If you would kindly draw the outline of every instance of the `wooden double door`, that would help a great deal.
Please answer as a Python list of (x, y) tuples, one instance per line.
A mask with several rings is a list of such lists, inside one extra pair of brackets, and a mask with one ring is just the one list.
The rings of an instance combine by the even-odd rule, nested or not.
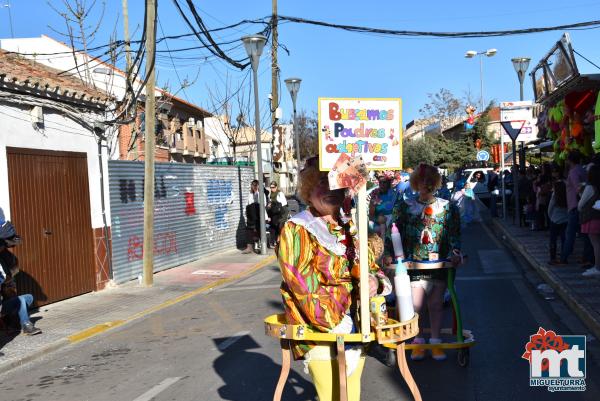
[(87, 155), (83, 153), (46, 151), (17, 148), (7, 148), (11, 220), (24, 242), (12, 249), (19, 259), (21, 272), (17, 277), (17, 282), (20, 293), (33, 293), (37, 305), (42, 305), (93, 291), (95, 286), (94, 249), (91, 222), (87, 161)]

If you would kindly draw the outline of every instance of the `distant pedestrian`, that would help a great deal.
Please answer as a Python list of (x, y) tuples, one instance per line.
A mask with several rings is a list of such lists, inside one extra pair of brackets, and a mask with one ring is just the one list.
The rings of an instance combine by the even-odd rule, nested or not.
[(600, 276), (600, 211), (594, 207), (597, 201), (600, 200), (600, 166), (593, 165), (588, 169), (587, 183), (578, 203), (578, 209), (580, 214), (581, 228), (581, 232), (588, 235), (594, 250), (595, 265), (584, 272), (583, 276)]
[(572, 152), (568, 155), (566, 163), (569, 169), (567, 176), (566, 185), (568, 216), (564, 247), (561, 251), (561, 255), (560, 260), (561, 264), (567, 264), (568, 258), (573, 251), (577, 233), (579, 229), (578, 197), (580, 193), (581, 185), (585, 180), (585, 171), (580, 164), (581, 158), (579, 152)]
[(550, 263), (558, 264), (557, 257), (557, 239), (560, 238), (560, 246), (562, 251), (565, 241), (565, 235), (568, 219), (568, 215), (566, 195), (566, 187), (564, 181), (558, 180), (554, 182), (552, 195), (551, 196), (548, 207), (548, 212), (550, 223), (550, 244), (549, 248), (550, 254)]
[(280, 229), (287, 219), (288, 211), (288, 205), (287, 200), (283, 192), (279, 191), (277, 183), (274, 181), (270, 183), (270, 192), (267, 205), (267, 211), (270, 221), (270, 231), (269, 246), (275, 246), (279, 235)]
[[(247, 247), (241, 252), (246, 254), (254, 252), (260, 239), (260, 229), (261, 219), (259, 218), (260, 214), (259, 193), (259, 184), (258, 180), (252, 180), (251, 185), (250, 192), (248, 196), (248, 200), (246, 206), (246, 235)], [(263, 195), (265, 204), (267, 204), (266, 196)], [(265, 220), (268, 218), (265, 215)]]
[(490, 206), (489, 210), (492, 217), (498, 217), (497, 207), (497, 203), (499, 192), (499, 175), (500, 169), (499, 165), (495, 164), (492, 170), (488, 171), (488, 179), (487, 188), (490, 195)]

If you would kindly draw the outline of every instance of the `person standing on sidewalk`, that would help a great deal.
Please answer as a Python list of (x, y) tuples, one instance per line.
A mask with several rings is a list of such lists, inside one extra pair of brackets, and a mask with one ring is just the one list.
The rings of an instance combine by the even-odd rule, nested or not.
[(540, 173), (533, 185), (536, 196), (536, 223), (535, 225), (537, 230), (544, 230), (549, 227), (548, 216), (548, 206), (552, 191), (552, 178), (550, 166), (548, 163), (544, 163)]
[(578, 205), (578, 209), (580, 214), (581, 224), (581, 232), (588, 235), (593, 247), (595, 263), (594, 266), (586, 270), (582, 275), (587, 277), (590, 276), (600, 276), (600, 270), (598, 265), (600, 264), (600, 211), (594, 208), (596, 201), (600, 200), (600, 166), (592, 164), (588, 171), (587, 183), (584, 190)]
[(561, 252), (564, 247), (565, 239), (565, 232), (568, 220), (568, 215), (565, 183), (561, 179), (554, 182), (552, 195), (551, 196), (548, 207), (548, 213), (550, 221), (550, 244), (549, 248), (550, 252), (550, 263), (557, 263), (557, 247), (556, 243), (558, 238), (560, 238)]
[(566, 163), (569, 168), (566, 183), (568, 218), (567, 226), (565, 236), (564, 248), (561, 249), (561, 256), (559, 261), (553, 264), (564, 265), (568, 264), (568, 257), (572, 254), (577, 234), (580, 228), (579, 226), (578, 197), (581, 185), (585, 179), (585, 171), (580, 164), (581, 160), (581, 155), (577, 152), (572, 152), (568, 155)]
[(277, 183), (273, 180), (270, 184), (270, 188), (269, 201), (267, 205), (267, 210), (270, 220), (270, 229), (269, 246), (275, 246), (281, 228), (287, 219), (288, 213), (288, 205), (287, 200), (283, 192), (279, 191)]
[(499, 193), (499, 173), (500, 169), (499, 165), (495, 164), (492, 171), (491, 169), (488, 173), (488, 181), (487, 188), (490, 194), (490, 206), (489, 210), (492, 217), (498, 217), (497, 206), (497, 201)]
[[(246, 206), (246, 236), (247, 246), (241, 253), (248, 254), (254, 252), (254, 248), (259, 238), (260, 223), (259, 186), (258, 180), (252, 180), (251, 185), (250, 192), (248, 196), (248, 200)], [(263, 194), (265, 205), (267, 204), (267, 198)], [(265, 220), (268, 220), (267, 216), (265, 216)]]

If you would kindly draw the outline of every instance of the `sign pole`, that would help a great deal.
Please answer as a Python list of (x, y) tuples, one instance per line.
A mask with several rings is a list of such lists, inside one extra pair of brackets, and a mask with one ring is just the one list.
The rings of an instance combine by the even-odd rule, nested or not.
[(515, 198), (515, 212), (513, 216), (513, 224), (516, 216), (518, 226), (521, 226), (519, 203), (519, 190), (518, 185), (519, 173), (519, 169), (517, 163), (517, 158), (516, 151), (517, 153), (516, 142), (516, 136), (512, 138), (513, 160), (513, 195)]
[(360, 320), (362, 339), (363, 342), (369, 342), (370, 338), (370, 319), (369, 296), (369, 277), (368, 254), (368, 219), (367, 212), (368, 208), (367, 201), (366, 184), (360, 188), (358, 195), (358, 218), (359, 240), (359, 253), (360, 275)]
[(501, 131), (501, 136), (500, 134), (501, 140), (501, 148), (500, 152), (501, 156), (501, 171), (502, 193), (502, 200), (503, 214), (503, 218), (506, 222), (507, 205), (506, 205), (505, 182), (504, 176), (505, 164), (504, 141), (504, 135)]

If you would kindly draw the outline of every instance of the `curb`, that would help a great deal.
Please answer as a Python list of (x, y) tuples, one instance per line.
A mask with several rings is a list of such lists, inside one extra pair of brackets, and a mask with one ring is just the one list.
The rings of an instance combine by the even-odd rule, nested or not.
[[(510, 244), (513, 250), (518, 252), (537, 272), (547, 284), (551, 286), (572, 311), (577, 315), (596, 338), (600, 339), (600, 322), (594, 318), (592, 312), (573, 295), (569, 289), (565, 287), (561, 281), (555, 278), (548, 268), (544, 265), (535, 260), (519, 242), (512, 238), (510, 234), (502, 224), (496, 220), (492, 220), (492, 224), (497, 228)], [(500, 234), (496, 230), (496, 237)]]
[(19, 366), (55, 351), (65, 346), (82, 342), (88, 339), (146, 316), (150, 314), (189, 299), (193, 297), (209, 291), (217, 287), (237, 280), (253, 273), (268, 265), (276, 259), (274, 255), (267, 257), (248, 269), (235, 275), (212, 282), (157, 305), (153, 306), (124, 319), (99, 324), (80, 331), (49, 344), (19, 359), (2, 363), (0, 363), (0, 372), (5, 373)]

